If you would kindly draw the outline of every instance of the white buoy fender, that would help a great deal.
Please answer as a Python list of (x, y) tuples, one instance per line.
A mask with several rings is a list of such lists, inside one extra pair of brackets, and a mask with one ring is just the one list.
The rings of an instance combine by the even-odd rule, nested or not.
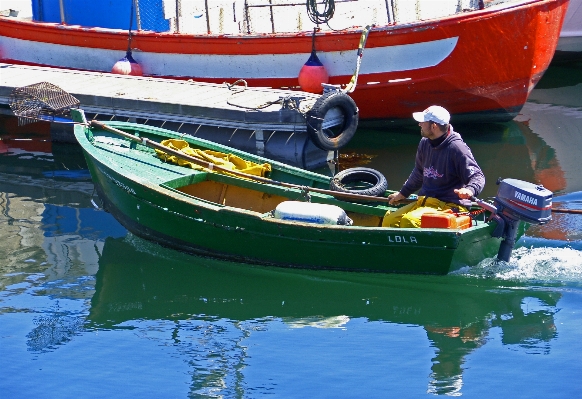
[(131, 51), (128, 51), (125, 57), (116, 62), (112, 68), (111, 73), (123, 75), (139, 76), (143, 76), (143, 72), (142, 68), (135, 60), (132, 56)]
[(274, 217), (277, 219), (294, 221), (306, 223), (310, 223), (332, 225), (352, 225), (352, 221), (347, 215), (343, 209), (334, 205), (295, 201), (284, 201), (277, 206), (274, 212)]

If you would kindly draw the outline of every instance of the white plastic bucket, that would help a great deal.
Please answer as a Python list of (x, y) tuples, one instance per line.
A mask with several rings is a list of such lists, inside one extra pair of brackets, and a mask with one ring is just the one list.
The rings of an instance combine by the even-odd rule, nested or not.
[(352, 225), (352, 221), (343, 209), (334, 205), (295, 201), (284, 201), (277, 206), (274, 212), (274, 217), (283, 220), (288, 220), (306, 223), (333, 225)]

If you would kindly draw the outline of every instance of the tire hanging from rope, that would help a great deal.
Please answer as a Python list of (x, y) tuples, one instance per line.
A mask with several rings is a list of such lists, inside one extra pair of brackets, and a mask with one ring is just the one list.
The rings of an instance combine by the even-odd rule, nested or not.
[[(321, 149), (327, 151), (337, 151), (348, 143), (354, 135), (356, 131), (359, 117), (358, 112), (358, 108), (353, 99), (346, 94), (340, 91), (331, 91), (323, 94), (306, 114), (307, 131), (314, 144)], [(337, 109), (343, 116), (343, 121), (340, 126), (326, 128), (324, 123), (327, 113), (333, 109)]]

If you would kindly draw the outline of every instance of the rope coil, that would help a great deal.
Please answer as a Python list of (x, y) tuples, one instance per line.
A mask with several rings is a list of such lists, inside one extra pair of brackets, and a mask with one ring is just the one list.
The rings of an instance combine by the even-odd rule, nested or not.
[(316, 25), (327, 24), (334, 14), (335, 10), (335, 0), (324, 0), (320, 2), (323, 4), (323, 11), (319, 12), (317, 4), (317, 0), (307, 0), (306, 3), (307, 13), (310, 20)]

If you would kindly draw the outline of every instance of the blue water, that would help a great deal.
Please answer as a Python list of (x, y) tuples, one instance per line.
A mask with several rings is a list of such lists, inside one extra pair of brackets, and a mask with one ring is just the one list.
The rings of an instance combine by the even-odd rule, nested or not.
[[(77, 146), (54, 144), (46, 151), (46, 139), (33, 132), (25, 144), (13, 138), (19, 131), (3, 131), (0, 159), (0, 390), (0, 398), (390, 398), (420, 398), (438, 396), (521, 398), (576, 398), (582, 390), (582, 215), (554, 214), (550, 223), (528, 229), (507, 263), (489, 259), (446, 276), (422, 276), (295, 270), (245, 265), (191, 256), (164, 248), (131, 235), (108, 214), (92, 205), (94, 194), (91, 180), (83, 171), (84, 160)], [(494, 195), (497, 175), (540, 182), (556, 193), (556, 207), (582, 210), (582, 177), (578, 165), (582, 126), (582, 68), (575, 64), (552, 66), (516, 120), (505, 124), (455, 127), (463, 134), (489, 179), (483, 196)], [(373, 156), (368, 166), (381, 170), (396, 189), (410, 172), (419, 131), (414, 127), (406, 130), (360, 130), (346, 151)]]
[(63, 398), (134, 397), (421, 397), (440, 394), (474, 396), (575, 398), (581, 387), (581, 362), (582, 257), (579, 251), (563, 248), (518, 249), (509, 264), (493, 265), (490, 259), (475, 268), (444, 277), (410, 276), (283, 270), (232, 264), (178, 254), (129, 235), (124, 238), (106, 239), (96, 274), (87, 271), (88, 264), (76, 264), (63, 274), (36, 258), (25, 259), (22, 271), (3, 275), (1, 330), (2, 397), (18, 398), (47, 397)]

